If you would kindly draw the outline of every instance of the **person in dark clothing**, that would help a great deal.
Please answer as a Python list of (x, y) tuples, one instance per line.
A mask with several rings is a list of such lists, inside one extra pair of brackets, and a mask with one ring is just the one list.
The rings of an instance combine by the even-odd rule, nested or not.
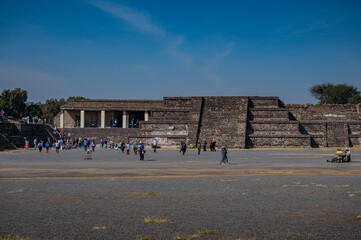
[(200, 155), (201, 149), (201, 144), (199, 140), (197, 143), (198, 155)]
[(183, 155), (185, 154), (187, 147), (186, 143), (182, 141), (181, 144), (181, 151)]
[(221, 165), (226, 164), (230, 164), (228, 161), (227, 152), (228, 154), (227, 147), (228, 146), (223, 146), (221, 150), (222, 161), (221, 159), (220, 164)]

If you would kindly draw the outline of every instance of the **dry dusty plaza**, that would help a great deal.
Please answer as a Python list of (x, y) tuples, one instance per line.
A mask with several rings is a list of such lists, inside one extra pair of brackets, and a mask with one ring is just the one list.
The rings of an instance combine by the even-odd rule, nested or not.
[(199, 156), (196, 150), (188, 150), (184, 156), (177, 150), (159, 150), (155, 153), (149, 149), (145, 155), (145, 161), (139, 161), (138, 156), (115, 153), (114, 149), (102, 149), (99, 145), (91, 156), (93, 160), (84, 160), (85, 154), (84, 150), (64, 150), (57, 154), (52, 149), (48, 153), (31, 150), (4, 151), (0, 153), (0, 174), (1, 204), (0, 233), (2, 239), (184, 239), (360, 239), (361, 233), (361, 165), (360, 148), (352, 148), (352, 161), (348, 163), (329, 163), (325, 161), (334, 155), (336, 148), (311, 149), (229, 150), (230, 165), (219, 165), (221, 151), (211, 152), (202, 152)]

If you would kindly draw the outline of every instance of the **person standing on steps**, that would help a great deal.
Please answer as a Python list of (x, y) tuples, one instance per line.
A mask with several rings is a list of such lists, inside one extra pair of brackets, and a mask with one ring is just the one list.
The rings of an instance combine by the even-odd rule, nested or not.
[(227, 147), (228, 146), (223, 146), (221, 150), (221, 154), (222, 158), (220, 162), (220, 165), (226, 164), (230, 164), (228, 161), (227, 152), (228, 154)]

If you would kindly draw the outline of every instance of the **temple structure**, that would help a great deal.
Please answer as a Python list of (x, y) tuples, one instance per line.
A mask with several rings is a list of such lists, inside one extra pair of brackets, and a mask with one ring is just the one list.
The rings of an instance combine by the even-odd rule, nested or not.
[(67, 137), (86, 137), (96, 139), (106, 138), (116, 141), (127, 141), (131, 142), (135, 139), (141, 140), (149, 144), (156, 137), (161, 147), (177, 147), (183, 140), (190, 146), (194, 145), (199, 141), (215, 139), (218, 146), (226, 144), (230, 147), (237, 148), (287, 147), (298, 147), (361, 146), (361, 121), (360, 104), (330, 105), (313, 106), (312, 104), (290, 104), (286, 105), (277, 97), (256, 97), (237, 96), (233, 97), (165, 97), (161, 100), (81, 100), (71, 101), (61, 107), (61, 112), (56, 116), (55, 124), (66, 133)]

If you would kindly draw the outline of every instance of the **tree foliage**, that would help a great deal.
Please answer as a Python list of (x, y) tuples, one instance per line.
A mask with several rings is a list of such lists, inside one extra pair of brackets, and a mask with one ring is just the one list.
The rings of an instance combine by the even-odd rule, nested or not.
[(72, 97), (68, 97), (66, 101), (69, 102), (67, 101), (76, 100), (85, 100), (89, 99), (81, 96), (70, 96)]
[(50, 99), (46, 100), (45, 104), (42, 105), (43, 118), (49, 119), (53, 119), (60, 111), (60, 107), (67, 102), (62, 98), (60, 100), (54, 99)]
[(41, 103), (35, 103), (31, 102), (29, 103), (28, 104), (27, 102), (25, 111), (26, 115), (27, 115), (31, 117), (35, 117), (36, 116), (41, 117), (43, 115), (42, 111), (42, 107)]
[(2, 91), (1, 97), (2, 99), (0, 104), (3, 105), (3, 108), (7, 114), (10, 114), (16, 117), (19, 117), (24, 116), (26, 106), (27, 96), (27, 91), (20, 88), (15, 88), (14, 90), (6, 89)]
[(342, 104), (351, 103), (350, 99), (355, 99), (351, 102), (353, 103), (357, 100), (357, 96), (360, 96), (360, 92), (358, 91), (356, 87), (347, 85), (345, 84), (340, 84), (336, 85), (329, 83), (322, 83), (324, 84), (316, 85), (310, 88), (311, 95), (316, 98), (319, 102), (319, 104)]
[(60, 111), (62, 105), (69, 101), (76, 100), (86, 100), (87, 98), (80, 96), (74, 96), (68, 97), (66, 101), (63, 98), (59, 99), (49, 99), (43, 104), (39, 103), (27, 102), (27, 91), (20, 88), (16, 88), (12, 90), (8, 89), (3, 90), (0, 96), (0, 109), (3, 109), (7, 115), (15, 117), (19, 117), (28, 116), (33, 117), (37, 116), (41, 118), (44, 118), (52, 120)]

